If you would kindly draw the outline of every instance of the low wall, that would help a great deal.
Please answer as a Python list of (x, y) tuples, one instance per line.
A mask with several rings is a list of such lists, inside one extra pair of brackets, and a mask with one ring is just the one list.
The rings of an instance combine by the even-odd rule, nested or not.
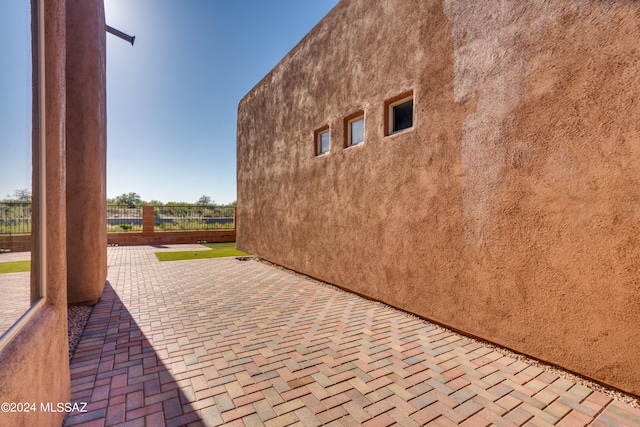
[(236, 237), (236, 229), (228, 229), (225, 230), (178, 231), (150, 233), (140, 232), (130, 232), (108, 233), (107, 238), (109, 245), (119, 245), (123, 246), (136, 245), (171, 244), (177, 244), (194, 243), (204, 241), (209, 243), (228, 242), (234, 242)]
[(9, 249), (14, 252), (22, 252), (31, 251), (31, 234), (20, 234), (18, 235), (0, 235), (0, 249)]
[[(236, 238), (236, 229), (226, 229), (224, 230), (182, 231), (166, 232), (162, 232), (147, 234), (140, 232), (131, 232), (107, 233), (107, 239), (108, 245), (119, 245), (123, 246), (165, 244), (180, 244), (195, 243), (203, 241), (208, 243), (235, 242)], [(13, 252), (27, 252), (31, 251), (31, 235), (0, 235), (0, 249), (9, 249)]]

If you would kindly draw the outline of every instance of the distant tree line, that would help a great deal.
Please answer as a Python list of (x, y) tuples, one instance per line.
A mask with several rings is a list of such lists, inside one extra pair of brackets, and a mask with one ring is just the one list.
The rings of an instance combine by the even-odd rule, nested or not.
[[(236, 201), (226, 204), (216, 204), (209, 195), (203, 195), (194, 203), (180, 201), (182, 202), (173, 202), (173, 201), (165, 203), (155, 200), (151, 200), (147, 201), (143, 200), (139, 194), (134, 192), (127, 193), (124, 193), (114, 198), (107, 198), (107, 204), (114, 204), (127, 205), (132, 208), (145, 205), (169, 206), (180, 205), (203, 205), (221, 207), (236, 207)], [(32, 192), (28, 189), (20, 189), (14, 191), (12, 195), (8, 195), (0, 202), (7, 203), (13, 202), (26, 203), (30, 203), (32, 200)]]
[(127, 193), (124, 193), (116, 197), (107, 199), (107, 204), (114, 204), (127, 205), (131, 208), (147, 205), (167, 206), (184, 205), (204, 205), (222, 207), (236, 207), (236, 201), (228, 204), (216, 204), (212, 199), (212, 198), (206, 195), (202, 195), (195, 203), (180, 201), (182, 202), (173, 202), (173, 201), (165, 203), (155, 200), (151, 200), (147, 201), (143, 200), (139, 194), (134, 192)]
[(32, 192), (28, 189), (20, 189), (14, 191), (12, 195), (8, 195), (0, 202), (7, 203), (15, 202), (24, 203), (30, 203), (32, 200)]

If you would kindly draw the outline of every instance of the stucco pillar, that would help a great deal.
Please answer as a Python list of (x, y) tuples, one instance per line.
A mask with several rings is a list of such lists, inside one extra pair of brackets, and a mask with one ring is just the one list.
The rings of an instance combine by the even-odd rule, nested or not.
[(106, 230), (106, 43), (105, 18), (103, 0), (67, 0), (66, 75), (67, 86), (66, 99), (67, 221), (68, 304), (91, 304), (96, 302), (102, 294), (106, 279), (106, 249), (107, 245)]
[(154, 206), (143, 206), (143, 232), (142, 230), (144, 236), (149, 236), (154, 234), (155, 226)]

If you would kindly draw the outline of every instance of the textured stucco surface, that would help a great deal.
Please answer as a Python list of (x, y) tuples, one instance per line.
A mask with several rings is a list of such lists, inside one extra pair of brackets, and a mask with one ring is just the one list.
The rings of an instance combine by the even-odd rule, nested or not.
[[(46, 114), (45, 131), (47, 144), (45, 153), (34, 152), (36, 163), (40, 154), (46, 164), (46, 197), (38, 187), (39, 177), (38, 168), (34, 168), (34, 197), (42, 199), (38, 202), (46, 205), (46, 229), (43, 247), (39, 238), (34, 238), (35, 254), (42, 248), (46, 253), (46, 265), (42, 266), (34, 255), (34, 269), (31, 276), (37, 277), (41, 268), (46, 268), (46, 282), (42, 284), (45, 289), (45, 304), (38, 309), (35, 314), (0, 351), (0, 402), (36, 402), (37, 412), (21, 413), (0, 413), (0, 425), (15, 426), (60, 426), (65, 414), (40, 411), (40, 402), (68, 402), (70, 398), (70, 377), (68, 361), (66, 284), (65, 171), (64, 139), (65, 127), (65, 2), (61, 0), (45, 0), (45, 65), (46, 81), (45, 96)], [(36, 218), (33, 225), (35, 231), (40, 220)]]
[(66, 97), (67, 120), (66, 124), (67, 192), (67, 230), (68, 300), (69, 304), (94, 304), (101, 296), (106, 281), (107, 267), (106, 249), (107, 245), (106, 224), (106, 42), (105, 19), (103, 0), (67, 0), (66, 76), (67, 82)]
[[(240, 102), (238, 116), (238, 216), (237, 236), (238, 248), (293, 269), (631, 392), (640, 395), (640, 305), (639, 260), (640, 181), (639, 106), (636, 90), (640, 87), (640, 3), (632, 1), (605, 2), (564, 0), (541, 2), (384, 1), (343, 0)], [(384, 137), (384, 101), (410, 90), (414, 91), (414, 128)], [(359, 110), (365, 110), (365, 142), (343, 149), (344, 118)], [(332, 130), (330, 153), (314, 157), (313, 131), (326, 125)]]

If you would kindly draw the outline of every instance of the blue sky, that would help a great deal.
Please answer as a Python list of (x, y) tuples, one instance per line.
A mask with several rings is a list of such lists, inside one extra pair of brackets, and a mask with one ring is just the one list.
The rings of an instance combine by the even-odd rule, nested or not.
[(30, 43), (30, 19), (29, 2), (22, 0), (0, 0), (0, 77), (0, 136), (0, 201), (18, 189), (30, 188), (31, 184), (31, 70)]
[[(242, 97), (269, 72), (338, 1), (332, 0), (105, 0), (107, 24), (137, 38), (134, 46), (112, 35), (107, 34), (107, 79), (108, 119), (107, 196), (113, 197), (126, 192), (137, 192), (145, 200), (194, 202), (202, 195), (209, 195), (216, 203), (227, 203), (236, 200), (235, 149), (237, 104)], [(2, 105), (0, 109), (0, 170), (13, 178), (0, 180), (0, 198), (30, 184), (30, 154), (28, 150), (29, 126), (24, 116), (29, 111), (29, 81), (25, 68), (28, 64), (28, 38), (20, 47), (14, 34), (21, 25), (28, 24), (28, 13), (17, 13), (26, 0), (1, 0), (0, 5), (0, 68), (5, 82), (5, 70), (14, 70), (11, 86), (1, 86)]]
[(195, 202), (201, 195), (209, 195), (215, 202), (226, 203), (236, 200), (235, 150), (237, 106), (240, 99), (272, 69), (338, 1), (331, 0), (105, 0), (107, 24), (137, 38), (133, 46), (109, 34), (107, 40), (108, 140), (108, 176), (107, 191), (110, 198), (133, 190), (147, 200)]

